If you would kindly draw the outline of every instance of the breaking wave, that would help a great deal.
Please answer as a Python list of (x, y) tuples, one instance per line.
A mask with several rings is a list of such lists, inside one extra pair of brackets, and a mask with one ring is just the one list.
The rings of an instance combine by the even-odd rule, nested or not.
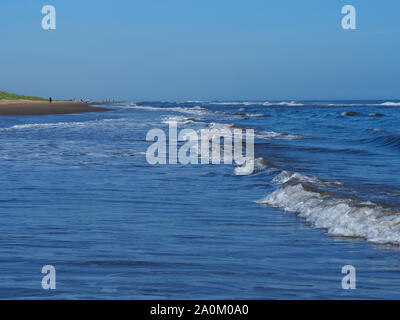
[(293, 212), (297, 214), (315, 227), (326, 229), (329, 234), (337, 236), (354, 237), (363, 238), (371, 242), (381, 243), (400, 244), (400, 213), (392, 209), (383, 207), (372, 202), (348, 198), (340, 194), (318, 190), (316, 186), (327, 183), (325, 181), (314, 177), (305, 176), (295, 173), (289, 173), (284, 171), (274, 178), (274, 182), (283, 183), (281, 187), (257, 202), (258, 203), (276, 207), (288, 212)]
[(386, 102), (379, 105), (383, 106), (400, 106), (400, 102)]
[(267, 168), (271, 168), (275, 166), (274, 165), (270, 163), (260, 156), (259, 158), (253, 159), (246, 158), (245, 161), (246, 161), (243, 165), (235, 167), (235, 175), (250, 175), (257, 172), (261, 171)]
[(171, 122), (175, 122), (179, 124), (188, 124), (197, 122), (201, 122), (201, 120), (193, 117), (174, 116), (170, 116), (168, 117), (164, 117), (162, 121), (162, 122), (166, 124), (170, 124)]
[(283, 171), (275, 177), (272, 181), (274, 183), (279, 184), (283, 184), (289, 182), (289, 181), (294, 182), (299, 182), (310, 183), (321, 186), (338, 185), (342, 185), (342, 183), (337, 181), (330, 181), (325, 179), (321, 179), (314, 176), (308, 175), (303, 175), (299, 173), (295, 172), (285, 171)]

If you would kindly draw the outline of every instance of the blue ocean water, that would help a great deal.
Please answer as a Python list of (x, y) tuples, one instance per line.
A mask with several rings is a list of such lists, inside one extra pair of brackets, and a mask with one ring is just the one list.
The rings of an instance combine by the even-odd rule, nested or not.
[[(99, 299), (378, 299), (399, 299), (400, 285), (400, 180), (397, 174), (400, 169), (399, 101), (193, 102), (135, 102), (110, 105), (111, 111), (87, 114), (36, 116), (0, 116), (0, 216), (0, 298)], [(145, 140), (148, 130), (159, 128), (167, 132), (170, 121), (178, 121), (178, 129), (239, 128), (255, 129), (255, 172), (239, 176), (237, 165), (150, 165), (146, 160), (145, 151), (153, 143)], [(342, 268), (345, 264), (356, 267), (357, 290), (342, 290)], [(56, 269), (57, 290), (42, 290), (43, 265), (53, 265)]]

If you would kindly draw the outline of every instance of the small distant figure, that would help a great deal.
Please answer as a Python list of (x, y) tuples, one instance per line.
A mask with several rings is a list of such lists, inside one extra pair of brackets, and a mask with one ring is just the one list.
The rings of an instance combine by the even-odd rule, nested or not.
[(52, 97), (49, 97), (49, 103), (52, 103)]

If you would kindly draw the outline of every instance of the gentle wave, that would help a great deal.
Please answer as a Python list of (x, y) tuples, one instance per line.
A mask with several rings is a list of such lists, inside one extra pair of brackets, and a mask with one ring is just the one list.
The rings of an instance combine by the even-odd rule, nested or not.
[(383, 103), (328, 103), (314, 104), (310, 104), (310, 106), (323, 106), (342, 107), (354, 107), (373, 106), (377, 107), (384, 106), (400, 106), (400, 102), (385, 102)]
[(400, 146), (400, 136), (394, 135), (386, 135), (388, 136), (383, 136), (372, 139), (373, 144), (374, 143), (377, 143), (378, 146), (387, 147), (394, 147), (399, 148)]
[(283, 132), (267, 131), (261, 131), (255, 134), (255, 136), (256, 138), (268, 140), (272, 139), (279, 140), (295, 140), (300, 139), (303, 137), (302, 136)]
[(276, 102), (260, 101), (256, 102), (252, 101), (240, 101), (224, 102), (198, 102), (201, 103), (206, 103), (210, 105), (233, 106), (293, 106), (322, 106), (345, 107), (370, 106), (400, 106), (400, 102), (395, 102), (389, 101), (381, 103), (340, 103), (318, 102), (309, 102), (287, 101), (274, 101)]
[(207, 104), (214, 105), (219, 105), (246, 106), (260, 105), (265, 106), (302, 106), (305, 104), (294, 101), (286, 102), (287, 101), (283, 101), (281, 102), (210, 102)]
[(375, 137), (366, 139), (362, 139), (361, 142), (373, 145), (377, 147), (383, 147), (400, 148), (400, 135), (399, 135), (392, 133), (379, 129), (373, 128), (375, 129), (371, 129), (376, 136)]
[(243, 116), (252, 118), (255, 117), (266, 117), (270, 116), (268, 114), (260, 113), (247, 113)]
[(93, 120), (82, 122), (67, 122), (45, 123), (36, 123), (30, 124), (16, 125), (6, 128), (0, 128), (0, 131), (19, 130), (24, 130), (33, 129), (40, 128), (38, 129), (59, 128), (63, 128), (80, 127), (87, 126), (93, 124), (98, 124), (113, 121), (119, 121), (122, 119), (102, 119), (100, 120)]
[(211, 112), (207, 109), (199, 106), (189, 107), (164, 107), (148, 106), (144, 106), (133, 104), (128, 105), (122, 106), (122, 108), (137, 109), (153, 111), (173, 111), (182, 113), (186, 113), (200, 115), (208, 114)]

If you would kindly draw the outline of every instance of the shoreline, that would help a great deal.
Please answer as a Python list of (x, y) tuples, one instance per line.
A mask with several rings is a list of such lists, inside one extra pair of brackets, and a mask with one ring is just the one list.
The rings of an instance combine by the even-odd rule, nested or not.
[(79, 113), (92, 112), (100, 112), (112, 110), (111, 109), (100, 107), (96, 107), (93, 105), (100, 105), (103, 103), (99, 102), (85, 103), (81, 102), (53, 101), (51, 104), (47, 101), (19, 100), (0, 100), (0, 115), (44, 115), (67, 114)]

